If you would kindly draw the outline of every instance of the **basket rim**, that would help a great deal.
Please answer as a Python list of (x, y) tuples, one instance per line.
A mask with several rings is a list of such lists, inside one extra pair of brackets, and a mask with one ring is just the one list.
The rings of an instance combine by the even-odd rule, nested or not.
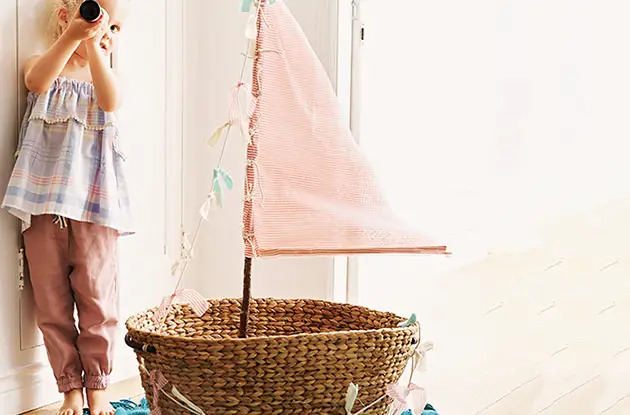
[[(417, 321), (405, 327), (400, 326), (361, 330), (349, 330), (331, 331), (312, 333), (303, 333), (269, 336), (249, 336), (246, 338), (232, 337), (226, 338), (214, 338), (192, 337), (177, 335), (170, 335), (164, 332), (147, 331), (131, 326), (131, 320), (149, 312), (156, 310), (158, 307), (152, 307), (129, 317), (126, 321), (125, 325), (128, 334), (133, 336), (133, 332), (154, 338), (169, 339), (197, 343), (256, 343), (274, 341), (279, 341), (287, 339), (297, 339), (322, 336), (337, 336), (341, 337), (351, 335), (360, 335), (371, 334), (386, 331), (410, 331), (413, 335), (416, 331), (420, 338), (420, 325)], [(388, 314), (394, 317), (399, 318), (401, 323), (408, 319), (401, 317), (394, 313), (376, 310), (367, 307), (346, 303), (342, 303), (325, 300), (297, 299), (257, 298), (257, 301), (265, 300), (278, 301), (305, 301), (324, 304), (341, 305), (362, 308), (379, 313)], [(216, 299), (207, 299), (207, 301), (240, 301), (240, 299), (226, 298), (220, 298)], [(190, 307), (183, 304), (179, 304), (184, 307)]]

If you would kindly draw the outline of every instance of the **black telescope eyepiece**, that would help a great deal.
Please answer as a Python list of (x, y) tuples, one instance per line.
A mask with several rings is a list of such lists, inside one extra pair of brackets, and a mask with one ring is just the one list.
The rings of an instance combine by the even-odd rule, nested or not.
[(85, 0), (80, 7), (80, 14), (82, 18), (89, 22), (96, 22), (100, 18), (102, 13), (101, 8), (97, 1), (91, 0)]

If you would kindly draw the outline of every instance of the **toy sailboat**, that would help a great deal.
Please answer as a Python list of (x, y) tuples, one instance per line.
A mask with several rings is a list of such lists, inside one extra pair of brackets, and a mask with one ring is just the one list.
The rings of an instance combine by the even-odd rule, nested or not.
[[(357, 414), (389, 414), (388, 390), (401, 376), (409, 360), (418, 353), (419, 325), (415, 321), (357, 306), (304, 299), (294, 300), (252, 299), (250, 294), (252, 258), (279, 256), (344, 255), (392, 253), (445, 254), (447, 248), (410, 229), (397, 219), (383, 199), (371, 170), (342, 119), (337, 99), (326, 73), (296, 21), (282, 0), (271, 2), (263, 0), (254, 5), (251, 18), (254, 48), (249, 116), (245, 129), (248, 139), (243, 226), (245, 257), (243, 298), (202, 301), (183, 290), (175, 292), (157, 320), (158, 308), (129, 318), (127, 343), (137, 351), (143, 383), (153, 411), (169, 414)], [(216, 184), (224, 172), (215, 169), (215, 190), (220, 191)], [(179, 296), (187, 305), (170, 303)], [(366, 405), (355, 404), (356, 393)]]

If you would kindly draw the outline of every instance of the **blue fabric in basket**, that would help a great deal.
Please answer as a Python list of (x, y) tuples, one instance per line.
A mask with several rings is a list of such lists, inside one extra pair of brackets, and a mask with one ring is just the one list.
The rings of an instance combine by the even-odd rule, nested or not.
[[(139, 404), (137, 404), (130, 400), (122, 400), (118, 402), (112, 402), (111, 404), (114, 409), (116, 409), (116, 415), (149, 415), (150, 411), (148, 403), (146, 399), (143, 397)], [(84, 409), (84, 415), (89, 415), (90, 413), (88, 409)]]
[(147, 401), (144, 397), (139, 404), (133, 402), (128, 400), (124, 400), (119, 402), (112, 403), (112, 405), (116, 410), (116, 415), (149, 415), (150, 411), (149, 406)]
[[(432, 405), (428, 404), (427, 404), (424, 409), (421, 415), (439, 415), (438, 413)], [(401, 413), (401, 415), (414, 415), (412, 410), (410, 409)]]
[[(147, 399), (143, 398), (139, 404), (129, 400), (124, 400), (117, 402), (113, 402), (112, 405), (116, 411), (116, 415), (149, 415), (150, 411)], [(421, 415), (439, 415), (432, 405), (427, 404)], [(411, 409), (401, 412), (401, 415), (414, 415)], [(89, 410), (85, 409), (84, 412), (85, 415), (89, 415)]]

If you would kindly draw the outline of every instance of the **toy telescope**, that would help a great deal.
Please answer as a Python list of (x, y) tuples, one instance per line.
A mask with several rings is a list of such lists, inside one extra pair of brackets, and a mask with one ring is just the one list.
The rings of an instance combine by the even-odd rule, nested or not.
[(82, 18), (89, 22), (96, 22), (101, 17), (102, 13), (100, 5), (96, 1), (92, 0), (85, 0), (80, 7), (80, 14)]

